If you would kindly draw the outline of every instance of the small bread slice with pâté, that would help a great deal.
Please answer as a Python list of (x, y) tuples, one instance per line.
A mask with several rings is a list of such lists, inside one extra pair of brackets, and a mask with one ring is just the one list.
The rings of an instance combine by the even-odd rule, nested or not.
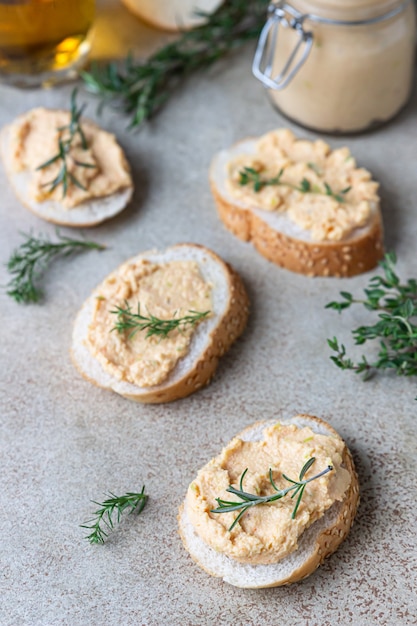
[(96, 225), (116, 215), (126, 207), (132, 197), (133, 185), (130, 169), (124, 154), (114, 135), (102, 129), (88, 119), (81, 118), (82, 108), (78, 109), (73, 95), (70, 111), (35, 108), (20, 116), (10, 124), (4, 127), (0, 134), (0, 151), (8, 178), (21, 203), (42, 219), (68, 227), (88, 227)]
[(285, 585), (296, 582), (308, 576), (333, 552), (346, 537), (353, 523), (359, 500), (358, 480), (351, 455), (343, 440), (329, 424), (318, 418), (307, 414), (301, 414), (289, 419), (259, 422), (247, 428), (233, 439), (221, 452), (201, 469), (189, 487), (178, 517), (180, 534), (185, 547), (195, 562), (208, 573), (238, 587), (247, 588), (261, 588)]
[(161, 251), (148, 251), (128, 260), (106, 278), (93, 292), (82, 307), (76, 318), (73, 331), (71, 353), (74, 364), (84, 377), (97, 385), (139, 402), (150, 403), (169, 402), (189, 395), (208, 383), (214, 374), (220, 358), (244, 330), (248, 316), (248, 298), (240, 277), (229, 265), (209, 249), (197, 244), (180, 244)]
[(332, 149), (322, 140), (312, 141), (297, 139), (289, 129), (279, 129), (261, 137), (246, 139), (216, 154), (210, 167), (210, 183), (220, 218), (226, 227), (241, 240), (252, 242), (256, 249), (270, 261), (289, 270), (311, 276), (329, 276), (344, 277), (356, 275), (374, 268), (383, 256), (383, 230), (377, 182), (373, 181), (369, 172), (358, 167), (348, 148)]

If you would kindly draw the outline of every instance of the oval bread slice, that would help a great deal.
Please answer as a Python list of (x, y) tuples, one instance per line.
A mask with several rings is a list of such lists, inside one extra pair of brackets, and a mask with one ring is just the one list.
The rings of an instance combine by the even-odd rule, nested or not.
[(130, 260), (134, 261), (144, 258), (154, 263), (164, 264), (171, 261), (186, 260), (196, 261), (204, 280), (212, 284), (212, 315), (196, 327), (187, 355), (180, 360), (163, 383), (150, 387), (139, 387), (128, 382), (118, 380), (105, 371), (99, 362), (90, 352), (85, 343), (94, 308), (95, 299), (100, 290), (100, 286), (96, 288), (84, 304), (76, 318), (73, 331), (71, 353), (74, 364), (85, 378), (99, 386), (114, 391), (127, 398), (144, 403), (160, 403), (172, 401), (189, 395), (208, 383), (216, 370), (219, 359), (242, 333), (248, 319), (249, 301), (243, 284), (237, 273), (215, 253), (201, 245), (193, 244), (179, 244), (162, 252), (152, 251), (145, 252)]
[(292, 221), (284, 212), (272, 212), (250, 207), (243, 202), (234, 198), (226, 187), (228, 163), (236, 157), (243, 155), (254, 156), (258, 139), (249, 138), (234, 145), (230, 148), (217, 153), (212, 161), (210, 169), (210, 184), (220, 218), (228, 229), (241, 240), (251, 242), (262, 255), (274, 263), (289, 270), (309, 276), (325, 276), (348, 277), (373, 269), (384, 255), (383, 242), (383, 229), (379, 203), (371, 202), (371, 217), (366, 225), (355, 230), (345, 239), (338, 241), (312, 241), (309, 231), (303, 229)]
[(202, 13), (208, 14), (213, 13), (219, 6), (223, 0), (182, 0), (178, 2), (171, 0), (129, 0), (122, 0), (123, 3), (131, 12), (150, 25), (160, 29), (172, 32), (179, 32), (190, 29), (203, 24), (206, 20)]
[[(280, 586), (296, 582), (310, 575), (330, 555), (334, 552), (347, 535), (352, 525), (359, 502), (359, 489), (358, 480), (351, 455), (346, 446), (343, 453), (343, 465), (351, 474), (351, 483), (342, 502), (335, 502), (331, 508), (302, 534), (298, 543), (298, 549), (277, 563), (265, 565), (254, 565), (242, 564), (223, 554), (217, 552), (205, 543), (195, 531), (187, 515), (185, 503), (181, 505), (178, 518), (180, 535), (185, 547), (195, 562), (208, 573), (216, 577), (220, 577), (226, 582), (241, 588), (262, 588)], [(316, 417), (304, 413), (290, 419), (259, 422), (247, 428), (237, 436), (245, 441), (262, 441), (264, 428), (278, 422), (285, 424), (292, 423), (299, 427), (309, 427), (318, 434), (338, 436), (335, 430), (326, 422)]]
[(113, 217), (119, 213), (128, 205), (133, 193), (133, 185), (120, 190), (110, 195), (92, 199), (70, 209), (63, 207), (59, 201), (53, 200), (37, 201), (31, 196), (30, 191), (31, 172), (27, 170), (17, 172), (13, 170), (10, 145), (12, 127), (19, 118), (14, 123), (4, 127), (0, 134), (0, 151), (8, 178), (20, 202), (40, 218), (58, 225), (77, 228), (82, 227), (91, 227), (101, 223)]

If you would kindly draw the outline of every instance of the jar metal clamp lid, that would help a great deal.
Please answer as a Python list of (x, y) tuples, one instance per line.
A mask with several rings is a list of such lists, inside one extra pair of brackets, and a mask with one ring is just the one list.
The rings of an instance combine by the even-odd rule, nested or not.
[[(260, 35), (252, 66), (253, 75), (267, 87), (275, 90), (282, 90), (288, 85), (308, 58), (314, 39), (314, 34), (310, 31), (305, 30), (304, 21), (308, 21), (332, 26), (366, 26), (390, 19), (403, 11), (411, 0), (406, 0), (398, 6), (383, 14), (372, 18), (360, 20), (340, 20), (328, 18), (312, 14), (303, 14), (288, 3), (283, 1), (273, 2), (269, 5), (267, 13), (268, 17)], [(297, 42), (280, 72), (273, 77), (274, 54), (278, 41), (280, 25), (284, 28), (293, 30), (298, 34)]]

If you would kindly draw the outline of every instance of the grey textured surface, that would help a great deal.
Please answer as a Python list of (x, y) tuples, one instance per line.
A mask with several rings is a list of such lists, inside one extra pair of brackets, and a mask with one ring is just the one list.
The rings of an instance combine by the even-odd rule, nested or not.
[[(20, 306), (0, 293), (0, 410), (1, 487), (0, 492), (0, 625), (192, 625), (221, 624), (254, 625), (415, 624), (417, 620), (415, 532), (417, 396), (414, 380), (386, 376), (364, 383), (351, 373), (338, 371), (330, 361), (326, 338), (336, 334), (350, 346), (350, 329), (364, 319), (360, 310), (339, 315), (323, 308), (341, 289), (358, 292), (366, 285), (369, 275), (350, 279), (308, 279), (274, 267), (224, 229), (217, 218), (207, 181), (208, 164), (214, 152), (245, 136), (259, 134), (286, 123), (268, 104), (263, 90), (249, 74), (250, 48), (210, 71), (188, 81), (154, 122), (133, 135), (125, 131), (126, 119), (106, 110), (100, 123), (117, 134), (132, 165), (136, 186), (134, 201), (120, 217), (86, 233), (110, 248), (57, 262), (45, 276), (45, 301), (37, 306)], [(362, 499), (357, 520), (347, 541), (312, 577), (289, 588), (255, 591), (236, 590), (198, 569), (185, 552), (177, 534), (176, 511), (195, 472), (237, 432), (258, 419), (287, 416), (306, 411), (328, 420), (345, 438), (353, 453), (360, 478)], [(68, 355), (73, 317), (94, 286), (125, 258), (152, 247), (160, 248), (182, 241), (200, 242), (216, 250), (242, 274), (253, 304), (248, 330), (223, 360), (211, 385), (185, 400), (162, 406), (141, 406), (89, 385), (75, 372)], [(417, 95), (396, 121), (375, 133), (355, 138), (328, 138), (332, 146), (348, 145), (359, 161), (381, 181), (387, 248), (396, 250), (402, 275), (416, 276), (417, 203), (416, 196), (417, 148), (415, 139)], [(119, 493), (140, 488), (144, 482), (151, 499), (140, 518), (125, 517), (104, 546), (89, 546), (79, 525), (88, 518), (105, 491)], [(8, 280), (3, 264), (21, 239), (18, 231), (54, 233), (53, 226), (42, 222), (20, 206), (0, 169), (0, 285)], [(25, 93), (0, 87), (0, 124), (33, 106), (66, 107), (71, 87)], [(89, 117), (94, 117), (94, 98), (87, 96)], [(315, 134), (295, 129), (299, 134), (313, 139)]]

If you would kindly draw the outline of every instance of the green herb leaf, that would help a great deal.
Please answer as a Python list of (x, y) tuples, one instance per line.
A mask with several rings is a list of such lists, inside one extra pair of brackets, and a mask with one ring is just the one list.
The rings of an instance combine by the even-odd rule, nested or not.
[(308, 162), (307, 165), (309, 168), (315, 172), (317, 176), (322, 176), (322, 171), (317, 164), (316, 164), (312, 162)]
[(313, 186), (308, 179), (304, 178), (301, 181), (298, 186), (281, 180), (284, 170), (282, 168), (277, 176), (270, 178), (262, 178), (261, 173), (250, 167), (244, 167), (239, 173), (239, 185), (253, 185), (254, 192), (260, 192), (265, 186), (285, 186), (301, 193), (311, 193), (333, 197), (340, 203), (344, 203), (343, 191), (339, 194), (334, 193), (328, 183), (324, 182), (325, 192), (315, 184)]
[(14, 250), (7, 264), (7, 268), (12, 277), (6, 287), (8, 295), (20, 303), (37, 303), (43, 295), (38, 283), (48, 266), (54, 258), (61, 256), (67, 256), (73, 253), (90, 249), (103, 250), (106, 246), (90, 241), (73, 239), (61, 235), (57, 230), (58, 242), (51, 242), (46, 235), (35, 236), (23, 234), (25, 240), (18, 248)]
[(327, 182), (324, 182), (324, 184), (326, 195), (331, 196), (333, 196), (333, 192), (330, 186)]
[(133, 313), (129, 303), (125, 301), (125, 308), (117, 306), (111, 313), (117, 316), (115, 325), (111, 330), (121, 333), (127, 330), (131, 331), (127, 338), (130, 339), (139, 331), (146, 330), (146, 339), (156, 335), (162, 338), (166, 338), (171, 331), (177, 328), (184, 329), (189, 326), (194, 326), (208, 316), (211, 311), (199, 312), (190, 310), (188, 315), (182, 317), (169, 319), (161, 319), (150, 314), (146, 315), (141, 315), (140, 304), (138, 304), (137, 313)]
[(303, 193), (307, 193), (311, 191), (311, 183), (305, 178), (303, 178), (300, 184), (299, 190)]
[(220, 498), (216, 498), (219, 507), (210, 511), (217, 514), (238, 511), (239, 513), (228, 530), (232, 531), (235, 526), (244, 514), (251, 508), (258, 505), (276, 501), (291, 493), (291, 498), (298, 497), (292, 513), (292, 519), (295, 519), (305, 489), (307, 484), (323, 476), (334, 469), (330, 466), (316, 475), (308, 479), (304, 479), (305, 475), (315, 462), (315, 457), (312, 457), (305, 463), (300, 472), (298, 481), (290, 478), (284, 474), (281, 475), (285, 480), (291, 483), (291, 486), (284, 489), (278, 489), (273, 479), (272, 468), (269, 469), (269, 479), (272, 487), (275, 493), (269, 495), (263, 496), (248, 493), (243, 490), (243, 480), (248, 470), (247, 468), (243, 473), (239, 483), (239, 489), (229, 485), (226, 491), (238, 497), (241, 501), (227, 501)]
[[(68, 131), (69, 135), (66, 139), (60, 138), (58, 143), (59, 147), (58, 153), (37, 167), (36, 169), (40, 170), (48, 167), (59, 160), (61, 161), (61, 168), (57, 175), (54, 179), (43, 185), (44, 187), (48, 187), (51, 194), (59, 185), (63, 184), (63, 198), (67, 195), (69, 181), (80, 189), (85, 190), (85, 188), (71, 172), (69, 172), (67, 159), (70, 149), (72, 143), (77, 134), (80, 136), (82, 148), (85, 150), (89, 147), (80, 123), (81, 116), (85, 106), (78, 107), (76, 103), (77, 89), (74, 89), (71, 94), (70, 121), (68, 125), (60, 127), (56, 130), (60, 132)], [(95, 164), (90, 164), (79, 161), (74, 161), (79, 167), (95, 168)]]
[(120, 523), (121, 516), (125, 510), (129, 510), (130, 514), (134, 513), (140, 514), (147, 503), (148, 497), (145, 493), (145, 486), (143, 486), (140, 493), (128, 492), (120, 497), (110, 493), (108, 498), (101, 503), (94, 501), (100, 508), (94, 512), (94, 518), (81, 525), (81, 527), (92, 531), (85, 537), (92, 544), (103, 544), (108, 534), (107, 530), (112, 530), (114, 527), (113, 513), (117, 512), (116, 520)]
[(257, 39), (264, 24), (269, 0), (258, 0), (252, 3), (245, 0), (226, 0), (213, 14), (204, 14), (206, 23), (189, 31), (183, 32), (176, 41), (163, 47), (144, 62), (135, 62), (129, 53), (121, 68), (113, 62), (102, 66), (93, 63), (89, 72), (80, 72), (88, 90), (96, 94), (101, 100), (101, 106), (110, 103), (117, 106), (130, 117), (130, 128), (136, 127), (156, 114), (175, 91), (179, 83), (195, 72), (209, 67), (250, 40)]
[(355, 299), (349, 292), (340, 292), (345, 301), (339, 302), (331, 302), (325, 306), (340, 311), (354, 304), (361, 304), (369, 311), (377, 313), (377, 319), (374, 324), (360, 326), (351, 332), (356, 345), (362, 345), (371, 340), (378, 340), (379, 351), (375, 360), (370, 361), (364, 356), (356, 363), (346, 357), (346, 351), (344, 346), (339, 344), (335, 337), (331, 340), (327, 340), (329, 347), (337, 354), (330, 357), (333, 362), (341, 369), (348, 369), (362, 375), (366, 381), (378, 370), (393, 370), (399, 375), (411, 376), (417, 374), (417, 281), (411, 278), (403, 284), (395, 271), (396, 257), (391, 253), (385, 255), (384, 259), (380, 264), (384, 274), (375, 276), (370, 279), (368, 288), (364, 289), (365, 299)]
[(300, 481), (303, 480), (304, 476), (315, 462), (315, 458), (313, 457), (307, 461), (301, 470), (299, 475), (299, 479)]

